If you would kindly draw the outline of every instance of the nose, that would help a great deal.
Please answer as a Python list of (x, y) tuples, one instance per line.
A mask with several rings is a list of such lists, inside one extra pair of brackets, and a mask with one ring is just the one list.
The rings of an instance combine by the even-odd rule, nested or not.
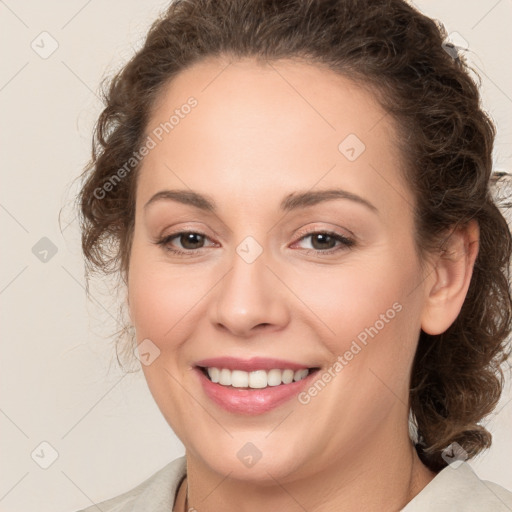
[(217, 286), (216, 294), (212, 296), (211, 319), (217, 329), (225, 330), (238, 337), (249, 337), (258, 332), (266, 331), (270, 332), (279, 330), (286, 326), (289, 321), (289, 307), (284, 287), (275, 276), (276, 270), (271, 271), (267, 267), (266, 258), (262, 255), (250, 264), (235, 253), (232, 262), (231, 268)]

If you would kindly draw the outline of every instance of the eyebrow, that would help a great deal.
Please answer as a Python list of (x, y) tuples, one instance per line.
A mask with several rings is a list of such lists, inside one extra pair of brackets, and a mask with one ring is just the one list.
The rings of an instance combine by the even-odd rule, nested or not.
[[(283, 211), (290, 211), (305, 207), (313, 206), (322, 202), (337, 199), (344, 199), (356, 202), (365, 206), (374, 213), (378, 213), (378, 209), (371, 203), (367, 200), (353, 193), (338, 188), (332, 189), (294, 193), (288, 195), (280, 202), (280, 209)], [(169, 200), (192, 206), (205, 211), (215, 213), (217, 209), (215, 202), (210, 196), (205, 195), (189, 190), (162, 190), (153, 195), (144, 206), (144, 210), (150, 205), (158, 201), (165, 200)]]

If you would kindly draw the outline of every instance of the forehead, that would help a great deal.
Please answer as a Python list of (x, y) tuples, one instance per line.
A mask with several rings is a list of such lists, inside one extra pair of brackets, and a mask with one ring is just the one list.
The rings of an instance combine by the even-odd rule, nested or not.
[(154, 105), (146, 131), (156, 144), (144, 160), (139, 178), (137, 197), (141, 202), (162, 188), (187, 188), (221, 195), (231, 191), (231, 201), (240, 200), (240, 206), (248, 207), (247, 200), (253, 198), (268, 201), (275, 195), (276, 201), (294, 189), (309, 189), (315, 186), (341, 186), (355, 193), (363, 193), (388, 207), (410, 194), (400, 179), (401, 158), (396, 143), (395, 126), (369, 90), (349, 79), (320, 66), (288, 60), (263, 63), (253, 59), (233, 60), (217, 58), (200, 62), (182, 72), (164, 88)]

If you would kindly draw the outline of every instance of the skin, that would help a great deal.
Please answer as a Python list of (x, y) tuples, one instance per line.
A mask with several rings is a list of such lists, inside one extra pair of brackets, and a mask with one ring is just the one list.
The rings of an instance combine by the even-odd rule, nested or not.
[[(159, 357), (143, 368), (149, 388), (165, 418), (186, 447), (188, 504), (201, 512), (279, 510), (293, 511), (400, 510), (436, 476), (420, 462), (408, 437), (408, 396), (410, 372), (420, 329), (435, 335), (446, 330), (458, 314), (466, 294), (478, 248), (478, 227), (473, 222), (451, 234), (445, 254), (430, 254), (422, 266), (414, 243), (413, 194), (403, 177), (393, 122), (371, 95), (349, 79), (312, 64), (284, 61), (263, 64), (250, 59), (239, 60), (207, 59), (182, 72), (161, 92), (148, 124), (148, 134), (193, 95), (199, 103), (145, 158), (137, 182), (135, 223), (128, 276), (128, 302), (138, 342), (148, 338), (160, 349)], [(350, 348), (352, 342), (397, 302), (402, 308), (306, 406), (294, 399), (258, 417), (230, 413), (213, 404), (204, 393), (192, 366), (202, 358), (230, 355), (238, 358), (277, 357), (327, 369)], [(350, 199), (335, 199), (283, 213), (278, 205), (289, 194), (340, 187), (369, 201), (378, 211)], [(186, 230), (206, 234), (204, 246), (194, 255), (175, 255), (154, 242), (166, 235)], [(218, 205), (215, 214), (172, 200), (158, 200), (144, 207), (153, 195), (165, 189), (191, 190), (209, 196)], [(308, 233), (328, 230), (356, 240), (351, 248), (336, 243), (337, 252), (320, 254), (331, 246), (318, 244)], [(367, 148), (355, 161), (349, 161), (337, 148), (348, 134), (356, 134)], [(260, 244), (263, 253), (250, 265), (236, 253), (236, 247), (249, 235)], [(251, 469), (240, 462), (236, 453), (249, 441), (263, 454)], [(180, 488), (174, 510), (185, 510), (185, 483)], [(167, 244), (173, 248), (187, 250), (179, 236)]]

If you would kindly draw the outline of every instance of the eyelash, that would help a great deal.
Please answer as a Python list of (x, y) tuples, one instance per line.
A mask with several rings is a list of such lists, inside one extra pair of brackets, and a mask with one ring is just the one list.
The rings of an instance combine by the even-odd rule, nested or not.
[[(340, 250), (347, 249), (355, 245), (355, 241), (354, 240), (334, 232), (326, 230), (306, 232), (295, 243), (312, 236), (320, 234), (329, 236), (341, 243), (336, 247), (325, 250), (309, 249), (304, 249), (309, 252), (311, 251), (316, 254), (327, 255), (334, 253)], [(208, 240), (208, 236), (201, 232), (197, 231), (182, 231), (168, 235), (154, 242), (165, 250), (174, 254), (182, 256), (193, 256), (200, 252), (204, 247), (188, 250), (183, 250), (174, 248), (169, 245), (172, 240), (181, 236), (182, 235), (191, 234), (200, 235)]]

